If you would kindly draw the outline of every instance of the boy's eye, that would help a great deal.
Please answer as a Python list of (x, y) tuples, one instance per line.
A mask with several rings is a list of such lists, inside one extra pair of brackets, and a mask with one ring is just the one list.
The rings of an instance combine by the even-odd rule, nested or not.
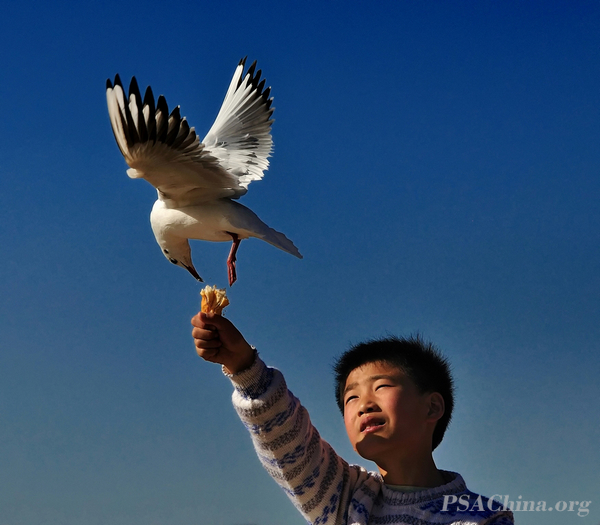
[(376, 389), (376, 390), (383, 387), (389, 387), (393, 385), (385, 384), (381, 384), (377, 386)]
[(358, 397), (355, 395), (351, 396), (348, 396), (350, 397), (346, 398), (345, 404), (349, 404), (347, 403), (353, 399), (355, 399)]

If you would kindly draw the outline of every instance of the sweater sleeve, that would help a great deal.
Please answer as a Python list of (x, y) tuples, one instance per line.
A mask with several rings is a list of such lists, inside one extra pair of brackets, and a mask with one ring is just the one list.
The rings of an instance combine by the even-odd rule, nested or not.
[(316, 525), (326, 524), (335, 525), (346, 523), (347, 513), (351, 495), (361, 473), (339, 457), (328, 443), (321, 439), (319, 433), (312, 425), (307, 411), (287, 388), (283, 375), (278, 370), (267, 367), (258, 356), (250, 368), (235, 375), (229, 375), (234, 386), (233, 403), (238, 414), (251, 435), (255, 449), (262, 464), (272, 478), (280, 485), (309, 523)]

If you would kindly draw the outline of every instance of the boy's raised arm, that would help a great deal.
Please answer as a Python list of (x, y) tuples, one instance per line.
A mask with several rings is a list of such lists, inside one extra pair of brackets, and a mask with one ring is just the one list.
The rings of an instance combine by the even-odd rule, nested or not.
[(249, 345), (236, 327), (227, 319), (219, 315), (201, 312), (192, 318), (191, 322), (193, 326), (192, 334), (198, 355), (207, 361), (223, 365), (228, 373), (236, 374), (250, 367), (255, 359), (255, 350)]
[(233, 404), (242, 421), (250, 433), (259, 459), (272, 478), (280, 485), (309, 523), (340, 523), (351, 498), (352, 487), (362, 478), (368, 477), (366, 472), (350, 468), (319, 435), (311, 422), (307, 411), (287, 388), (284, 378), (278, 370), (267, 367), (233, 324), (221, 316), (201, 313), (192, 318), (192, 332), (198, 355), (208, 361), (222, 364), (234, 386)]

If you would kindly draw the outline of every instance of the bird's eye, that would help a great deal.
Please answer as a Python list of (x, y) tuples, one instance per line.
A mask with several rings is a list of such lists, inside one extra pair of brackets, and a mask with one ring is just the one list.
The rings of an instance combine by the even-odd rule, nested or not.
[(169, 261), (174, 264), (178, 264), (178, 261), (174, 258), (170, 257), (172, 258), (169, 258)]
[(165, 254), (169, 254), (169, 251), (167, 249), (163, 249), (163, 250)]

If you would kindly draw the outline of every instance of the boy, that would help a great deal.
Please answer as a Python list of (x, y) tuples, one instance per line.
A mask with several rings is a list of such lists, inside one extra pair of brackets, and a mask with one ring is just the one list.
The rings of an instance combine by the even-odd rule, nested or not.
[(251, 433), (256, 451), (265, 469), (285, 491), (310, 524), (351, 525), (381, 524), (442, 525), (513, 525), (512, 513), (502, 509), (498, 503), (468, 491), (461, 476), (455, 473), (437, 470), (431, 452), (440, 442), (451, 415), (452, 405), (452, 381), (446, 361), (431, 347), (417, 339), (373, 341), (356, 346), (341, 357), (336, 366), (336, 396), (351, 444), (361, 456), (376, 463), (380, 473), (369, 472), (340, 458), (312, 426), (306, 410), (288, 390), (280, 372), (266, 366), (230, 321), (218, 315), (200, 313), (192, 319), (192, 331), (198, 355), (208, 361), (221, 364), (234, 386), (233, 403), (240, 417)]

